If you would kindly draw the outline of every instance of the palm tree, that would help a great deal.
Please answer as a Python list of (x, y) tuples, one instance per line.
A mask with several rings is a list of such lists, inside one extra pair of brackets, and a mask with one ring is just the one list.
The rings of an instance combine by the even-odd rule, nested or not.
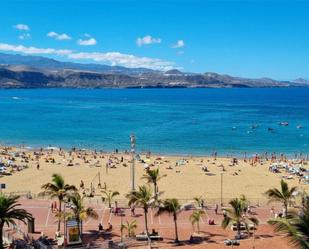
[(286, 216), (288, 211), (288, 205), (292, 204), (296, 195), (297, 195), (297, 187), (293, 187), (289, 189), (287, 182), (286, 182), (283, 180), (281, 180), (280, 185), (281, 188), (280, 189), (274, 188), (270, 189), (265, 192), (266, 196), (269, 198), (269, 202), (280, 202), (283, 204), (284, 210), (284, 216)]
[(102, 201), (105, 202), (107, 202), (109, 207), (110, 208), (111, 208), (111, 204), (115, 197), (121, 194), (117, 191), (107, 190), (103, 190), (102, 192), (104, 196), (102, 197)]
[(200, 208), (202, 205), (203, 200), (202, 196), (198, 196), (200, 197), (194, 197), (193, 199), (196, 204), (197, 208)]
[(78, 224), (79, 235), (82, 235), (83, 231), (83, 221), (89, 218), (98, 219), (98, 215), (97, 213), (93, 208), (89, 207), (85, 207), (83, 202), (84, 198), (78, 193), (75, 193), (69, 197), (69, 200), (72, 205), (73, 216), (76, 220)]
[(304, 189), (302, 189), (299, 194), (299, 195), (301, 202), (302, 209), (304, 209), (307, 201), (309, 197), (307, 193)]
[(0, 196), (0, 249), (4, 249), (3, 242), (3, 238), (2, 236), (3, 232), (3, 228), (5, 224), (9, 226), (10, 224), (15, 225), (17, 225), (16, 224), (15, 220), (19, 220), (23, 222), (24, 223), (26, 223), (26, 220), (30, 220), (32, 219), (32, 215), (25, 210), (23, 209), (17, 208), (22, 204), (18, 204), (17, 201), (19, 197), (20, 196), (5, 196), (5, 195), (1, 193)]
[(126, 221), (126, 223), (121, 225), (121, 231), (126, 230), (128, 231), (128, 237), (133, 237), (135, 235), (135, 231), (137, 228), (137, 222), (138, 221), (134, 220), (130, 222), (128, 221)]
[(177, 222), (177, 216), (180, 211), (181, 213), (181, 206), (179, 203), (178, 199), (172, 198), (174, 199), (167, 199), (163, 201), (159, 207), (158, 211), (157, 211), (156, 215), (159, 215), (163, 213), (167, 213), (173, 215), (174, 224), (175, 228), (175, 243), (179, 243), (178, 233)]
[(128, 204), (129, 206), (134, 205), (143, 208), (144, 214), (145, 224), (145, 228), (148, 239), (149, 239), (148, 224), (147, 216), (148, 212), (148, 210), (151, 206), (153, 203), (152, 193), (151, 188), (145, 185), (141, 186), (139, 186), (137, 190), (132, 191), (128, 194), (126, 196), (129, 200)]
[(62, 207), (62, 204), (65, 198), (67, 197), (74, 192), (78, 190), (77, 189), (74, 185), (65, 184), (64, 178), (61, 175), (57, 174), (53, 174), (52, 177), (52, 182), (42, 185), (43, 192), (42, 192), (38, 195), (44, 196), (48, 196), (52, 198), (57, 198), (59, 203), (58, 218), (58, 226), (57, 230), (59, 233), (60, 229)]
[(200, 232), (200, 228), (199, 224), (201, 219), (204, 214), (205, 216), (205, 211), (201, 210), (195, 210), (190, 216), (189, 218), (192, 225), (194, 228), (195, 223), (197, 226), (197, 230), (199, 234)]
[(222, 226), (224, 229), (230, 225), (231, 224), (236, 224), (237, 233), (235, 237), (237, 239), (241, 238), (240, 232), (241, 228), (241, 225), (245, 225), (247, 231), (249, 231), (248, 221), (249, 223), (249, 221), (255, 225), (258, 225), (258, 220), (254, 217), (250, 216), (250, 217), (245, 216), (245, 211), (247, 203), (242, 200), (244, 199), (240, 198), (233, 198), (229, 203), (232, 207), (228, 209), (224, 209), (227, 213), (222, 222)]
[(304, 205), (301, 213), (299, 215), (295, 212), (288, 212), (286, 217), (282, 218), (278, 218), (269, 220), (268, 223), (275, 226), (275, 231), (284, 233), (290, 240), (290, 243), (302, 249), (309, 249), (309, 200), (308, 198), (304, 201)]
[(245, 209), (247, 209), (249, 206), (249, 202), (247, 198), (243, 193), (242, 196), (241, 194), (239, 199), (240, 199), (243, 203)]
[(159, 168), (151, 170), (147, 170), (146, 175), (145, 173), (142, 177), (142, 179), (146, 179), (148, 184), (153, 184), (154, 188), (154, 192), (155, 200), (158, 200), (158, 192), (159, 194), (158, 185), (158, 181), (163, 178), (167, 176), (166, 174), (162, 175), (160, 175), (159, 170)]

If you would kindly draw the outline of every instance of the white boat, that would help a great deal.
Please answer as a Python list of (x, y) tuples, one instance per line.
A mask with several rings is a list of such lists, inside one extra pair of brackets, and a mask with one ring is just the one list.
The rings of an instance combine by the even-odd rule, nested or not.
[(284, 126), (288, 126), (290, 124), (287, 122), (280, 122), (279, 125)]

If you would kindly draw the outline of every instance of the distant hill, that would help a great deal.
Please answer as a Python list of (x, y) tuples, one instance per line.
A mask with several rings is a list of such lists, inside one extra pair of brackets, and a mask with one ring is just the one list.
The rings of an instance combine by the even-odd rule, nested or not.
[(309, 85), (309, 80), (303, 79), (304, 78), (299, 78), (295, 80), (292, 81), (295, 83)]
[(118, 66), (111, 66), (99, 64), (84, 64), (80, 63), (64, 62), (58, 61), (53, 59), (40, 56), (29, 56), (14, 54), (10, 54), (0, 53), (0, 64), (5, 65), (25, 65), (30, 67), (47, 70), (45, 69), (53, 70), (70, 69), (90, 71), (103, 72), (105, 73), (110, 72), (114, 73), (137, 74), (150, 72), (154, 72), (153, 70), (145, 68), (129, 68)]
[(180, 75), (184, 74), (184, 73), (176, 69), (171, 69), (173, 70), (169, 70), (164, 73), (167, 75)]
[(163, 72), (142, 68), (130, 68), (97, 64), (86, 64), (67, 62), (63, 62), (39, 56), (27, 56), (7, 54), (0, 53), (0, 88), (42, 88), (61, 87), (84, 88), (207, 88), (255, 87), (280, 87), (309, 86), (309, 84), (302, 82), (277, 81), (269, 78), (252, 79), (236, 77), (209, 72), (203, 74), (193, 73), (184, 73), (175, 69)]

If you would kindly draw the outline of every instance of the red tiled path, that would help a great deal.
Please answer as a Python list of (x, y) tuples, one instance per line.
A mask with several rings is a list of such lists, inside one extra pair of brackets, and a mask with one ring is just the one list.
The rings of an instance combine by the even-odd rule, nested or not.
[[(260, 221), (260, 225), (255, 233), (255, 241), (253, 237), (241, 241), (241, 245), (235, 248), (243, 249), (254, 248), (254, 243), (256, 249), (289, 249), (294, 247), (288, 245), (286, 238), (274, 233), (273, 228), (266, 223), (270, 216), (270, 207), (259, 207), (254, 210), (257, 214)], [(221, 214), (215, 215), (214, 210), (207, 210), (207, 216), (202, 218), (200, 225), (200, 230), (204, 232), (208, 239), (206, 243), (195, 245), (184, 245), (180, 248), (210, 248), (214, 249), (221, 248), (232, 248), (224, 245), (223, 240), (233, 237), (235, 233), (229, 229), (224, 230), (220, 226), (222, 218)], [(55, 233), (57, 224), (56, 220), (50, 208), (51, 200), (20, 200), (22, 207), (32, 213), (35, 218), (35, 222), (36, 232), (42, 232), (48, 236), (53, 237)], [(106, 206), (102, 204), (92, 204), (91, 206), (96, 210), (99, 215), (98, 221), (90, 219), (84, 222), (84, 226), (85, 237), (98, 230), (98, 224), (102, 223), (105, 229), (109, 221), (114, 226), (112, 239), (119, 241), (120, 231), (121, 217), (113, 215)], [(173, 244), (174, 234), (174, 223), (172, 217), (165, 214), (158, 216), (155, 215), (154, 211), (150, 209), (148, 215), (149, 229), (155, 229), (164, 238), (163, 242), (157, 243), (156, 246), (163, 248), (172, 248), (176, 246)], [(189, 221), (189, 217), (192, 211), (183, 211), (178, 216), (179, 239), (186, 242), (190, 237), (193, 231), (191, 223)], [(131, 217), (130, 210), (126, 209), (123, 221), (137, 220), (138, 226), (137, 233), (144, 231), (144, 219), (142, 209), (136, 209), (136, 217)], [(106, 244), (106, 238), (95, 236), (95, 239), (91, 239), (91, 244)], [(207, 224), (208, 218), (214, 218), (216, 225), (211, 226)], [(26, 227), (20, 223), (22, 230), (26, 231)], [(148, 248), (146, 245), (144, 246), (138, 246), (138, 248)]]

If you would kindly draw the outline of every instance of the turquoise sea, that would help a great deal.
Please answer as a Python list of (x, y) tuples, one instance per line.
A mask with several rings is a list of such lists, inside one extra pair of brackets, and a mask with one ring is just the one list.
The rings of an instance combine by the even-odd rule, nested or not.
[[(254, 89), (233, 89), (81, 89), (38, 89), (0, 90), (0, 144), (17, 145), (24, 144), (31, 147), (38, 147), (51, 145), (69, 148), (73, 147), (97, 149), (111, 151), (117, 148), (121, 150), (129, 149), (130, 143), (129, 134), (134, 133), (137, 138), (137, 151), (149, 151), (165, 154), (189, 154), (200, 155), (209, 154), (215, 150), (221, 155), (229, 153), (241, 154), (245, 152), (250, 153), (272, 152), (293, 154), (296, 152), (309, 153), (309, 88), (282, 88)], [(288, 122), (289, 126), (280, 126), (278, 122)]]

